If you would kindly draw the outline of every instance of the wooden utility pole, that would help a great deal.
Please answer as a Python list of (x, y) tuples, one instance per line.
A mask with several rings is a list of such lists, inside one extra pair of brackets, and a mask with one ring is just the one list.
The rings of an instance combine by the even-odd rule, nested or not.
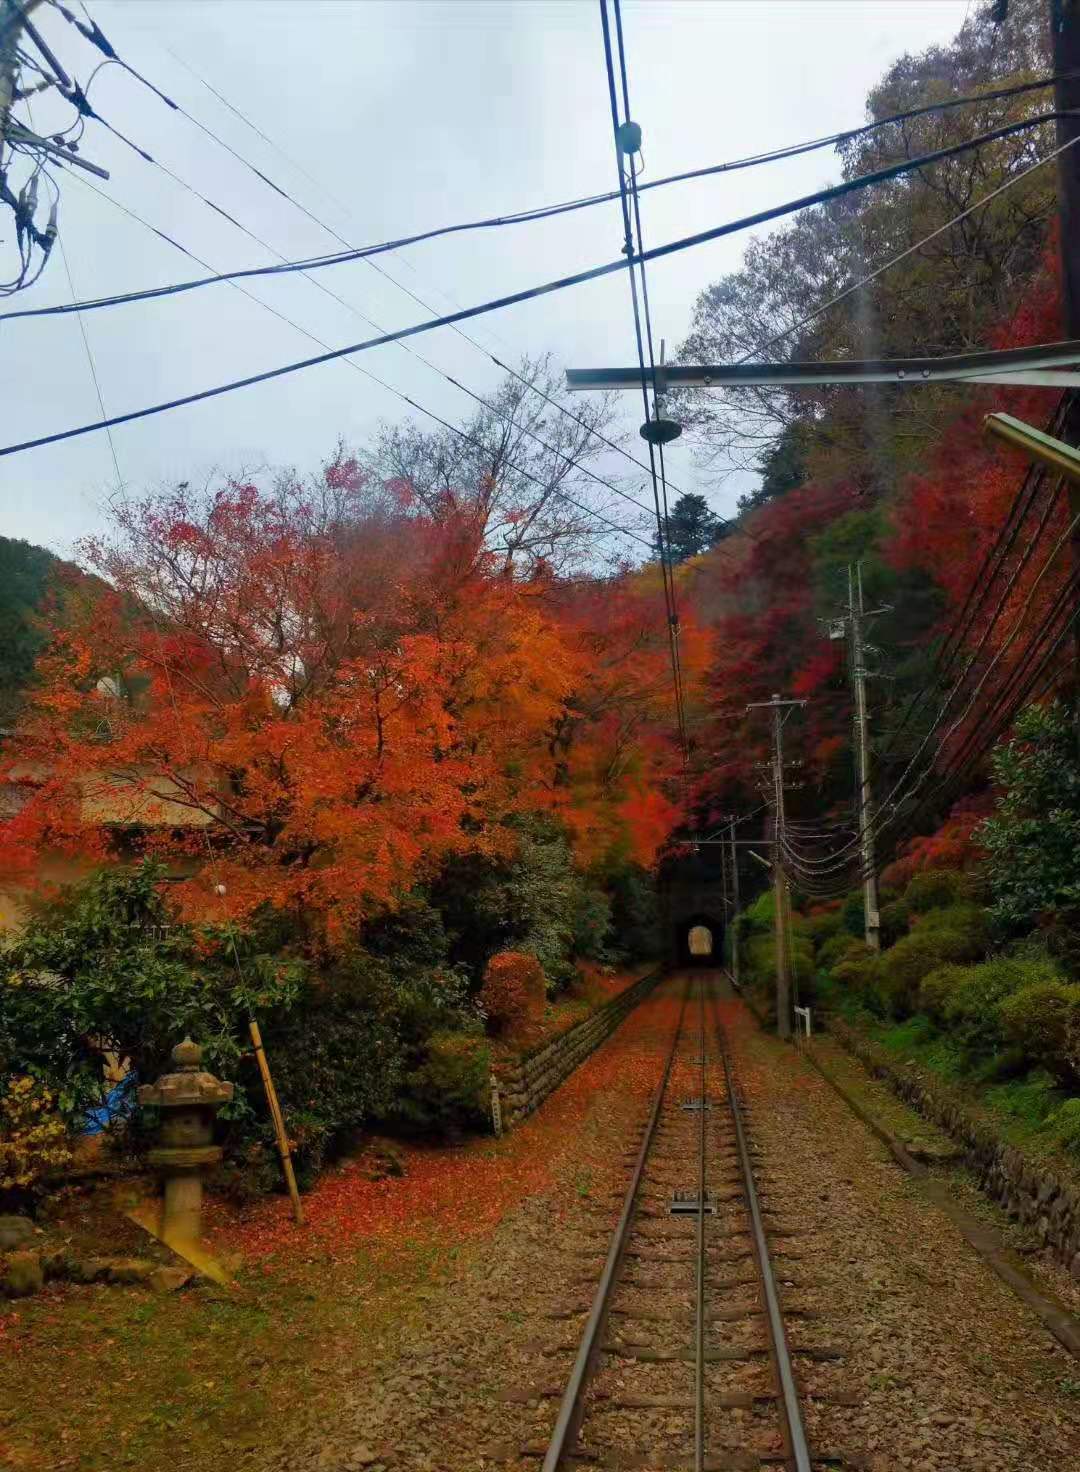
[(24, 9), (8, 0), (0, 0), (0, 177), (3, 172), (7, 122), (16, 91), (18, 72), (17, 50), (24, 19)]
[(851, 636), (851, 651), (857, 766), (858, 820), (863, 878), (865, 941), (870, 950), (880, 950), (880, 922), (874, 839), (871, 823), (872, 796), (870, 770), (863, 619), (865, 615), (860, 564), (856, 570), (848, 566), (848, 614)]
[(777, 1031), (779, 1038), (788, 1039), (792, 1033), (792, 992), (786, 935), (788, 906), (787, 899), (787, 879), (783, 856), (785, 829), (784, 772), (782, 732), (786, 717), (781, 712), (786, 708), (806, 705), (806, 700), (784, 699), (775, 692), (769, 701), (749, 703), (747, 709), (769, 709), (772, 716), (772, 762), (774, 825), (772, 873), (773, 877)]
[(732, 880), (733, 919), (732, 930), (732, 974), (734, 985), (738, 990), (740, 979), (740, 965), (737, 923), (740, 907), (738, 856), (735, 835), (735, 818), (732, 817), (730, 828), (730, 860)]

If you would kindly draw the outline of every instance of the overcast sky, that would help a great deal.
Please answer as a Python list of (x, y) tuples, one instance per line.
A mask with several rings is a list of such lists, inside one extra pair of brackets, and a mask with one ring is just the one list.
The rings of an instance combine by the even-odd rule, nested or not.
[[(591, 0), (100, 0), (89, 8), (119, 54), (353, 245), (610, 189), (615, 179), (598, 6)], [(895, 57), (951, 38), (969, 7), (965, 0), (623, 0), (633, 114), (643, 127), (646, 173), (656, 178), (859, 124), (868, 88)], [(315, 468), (340, 436), (362, 447), (380, 421), (411, 414), (399, 400), (341, 361), (113, 431), (120, 474), (128, 489), (265, 464)], [(108, 413), (119, 413), (318, 352), (311, 340), (225, 284), (164, 301), (109, 309), (83, 317)], [(436, 241), (379, 263), (440, 312), (615, 258), (621, 243), (617, 204), (552, 221)], [(91, 100), (103, 117), (287, 258), (333, 251), (341, 244), (115, 65), (95, 79)], [(102, 505), (118, 479), (104, 432), (0, 460), (0, 530), (70, 554), (75, 539), (102, 526)], [(91, 421), (100, 414), (77, 317), (7, 323), (1, 330), (0, 444)], [(468, 333), (501, 355), (550, 351), (560, 367), (630, 364), (635, 356), (627, 285), (621, 274), (469, 324)], [(59, 227), (78, 297), (149, 287), (193, 275), (191, 261), (65, 171)], [(219, 270), (266, 263), (275, 257), (91, 121), (81, 151), (111, 172), (100, 189)], [(644, 195), (645, 243), (657, 244), (820, 187), (838, 177), (836, 156), (824, 153)], [(352, 312), (299, 276), (256, 282), (247, 288), (333, 347), (371, 335), (364, 317), (392, 329), (429, 315), (364, 262), (320, 273)], [(733, 237), (653, 264), (649, 276), (656, 330), (673, 346), (683, 338), (698, 290), (738, 265), (746, 238)], [(398, 346), (364, 354), (365, 367), (454, 422), (468, 417), (472, 402)], [(485, 354), (444, 328), (413, 346), (480, 393), (501, 376)], [(44, 5), (36, 18), (65, 67), (84, 84), (102, 55)], [(738, 487), (715, 484), (681, 443), (668, 456), (675, 484), (704, 490), (717, 511), (729, 511)], [(72, 299), (59, 249), (39, 284), (3, 305), (46, 305)], [(182, 63), (192, 67), (301, 167), (297, 169), (209, 93)], [(38, 99), (33, 121), (42, 133), (67, 125), (70, 107)], [(628, 395), (627, 425), (641, 418)], [(6, 216), (0, 250), (11, 249)]]

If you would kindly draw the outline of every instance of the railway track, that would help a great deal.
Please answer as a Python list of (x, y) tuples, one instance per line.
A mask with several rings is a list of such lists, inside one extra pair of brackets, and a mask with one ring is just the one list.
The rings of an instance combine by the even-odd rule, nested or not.
[(795, 1361), (838, 1359), (840, 1351), (790, 1340), (787, 1319), (803, 1328), (812, 1311), (798, 1309), (799, 1274), (796, 1224), (782, 1217), (760, 1193), (745, 1107), (740, 1099), (718, 1014), (721, 973), (700, 971), (687, 978), (677, 1026), (631, 1171), (631, 1175), (542, 1464), (542, 1472), (588, 1467), (684, 1472), (742, 1472), (769, 1466), (800, 1472), (849, 1460), (828, 1454), (811, 1460)]

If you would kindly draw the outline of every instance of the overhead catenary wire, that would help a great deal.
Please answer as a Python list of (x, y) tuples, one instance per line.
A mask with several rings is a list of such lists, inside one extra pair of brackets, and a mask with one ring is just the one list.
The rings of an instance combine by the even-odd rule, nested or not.
[[(670, 543), (670, 524), (664, 444), (662, 438), (656, 445), (664, 526), (658, 534), (660, 548), (666, 543), (667, 549), (675, 650), (681, 686), (681, 649), (679, 645), (679, 616)], [(660, 397), (656, 389), (656, 360), (646, 267), (642, 261), (638, 269), (650, 372), (654, 388), (655, 419), (660, 419)], [(621, 0), (613, 0), (621, 89), (625, 122), (629, 124), (631, 120), (627, 61), (622, 22)], [(640, 189), (634, 153), (628, 151), (629, 194), (638, 249), (644, 250), (644, 237), (640, 205)], [(682, 736), (685, 750), (688, 756), (685, 725), (685, 705), (684, 701)], [(649, 416), (647, 386), (643, 382), (646, 420)]]
[[(623, 251), (629, 266), (628, 272), (634, 328), (640, 371), (643, 405), (646, 421), (651, 417), (649, 402), (641, 310), (633, 264), (635, 254), (640, 255), (643, 244), (639, 236), (636, 250), (631, 220), (630, 193), (627, 183), (620, 132), (622, 121), (629, 123), (629, 105), (624, 72), (624, 97), (625, 119), (620, 119), (611, 31), (606, 0), (599, 0), (612, 130), (619, 184), (624, 243)], [(678, 643), (678, 625), (667, 533), (667, 518), (662, 507), (654, 444), (647, 440), (657, 535), (657, 551), (661, 568), (673, 686), (676, 723), (685, 765), (689, 750)]]

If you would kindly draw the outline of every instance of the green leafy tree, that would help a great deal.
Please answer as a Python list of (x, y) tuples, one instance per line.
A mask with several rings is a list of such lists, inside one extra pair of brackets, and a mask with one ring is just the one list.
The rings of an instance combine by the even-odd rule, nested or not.
[[(917, 349), (947, 354), (986, 345), (989, 331), (1013, 310), (1037, 268), (1056, 208), (1052, 173), (1030, 167), (1054, 147), (1051, 131), (1034, 127), (799, 214), (794, 220), (749, 243), (739, 268), (701, 291), (678, 360), (696, 364), (732, 362), (760, 353), (767, 358), (801, 360), (906, 356)], [(831, 387), (692, 389), (677, 395), (681, 420), (693, 429), (707, 459), (718, 467), (770, 473), (771, 456), (795, 430), (806, 448), (807, 470), (812, 478), (851, 477), (864, 492), (887, 493), (898, 469), (914, 467), (960, 399), (956, 390), (942, 384), (899, 399), (883, 389)], [(1003, 24), (989, 24), (986, 8), (975, 10), (949, 44), (899, 58), (868, 95), (868, 117), (877, 120), (917, 106), (1027, 80), (1047, 68), (1046, 0), (1011, 0)], [(1045, 100), (1035, 91), (922, 116), (846, 140), (838, 148), (845, 180), (927, 154), (1045, 110)], [(905, 251), (911, 254), (858, 291), (835, 302), (850, 286)], [(976, 198), (989, 197), (985, 207), (950, 224)]]
[(518, 950), (536, 956), (551, 984), (562, 987), (572, 979), (575, 942), (581, 931), (584, 878), (574, 865), (567, 836), (561, 825), (543, 816), (518, 819), (514, 826), (515, 850), (511, 857), (467, 856), (451, 865), (432, 886), (431, 899), (442, 914), (450, 942), (450, 960), (464, 966), (477, 985), (492, 954)]
[(992, 914), (1005, 930), (1016, 935), (1080, 909), (1080, 770), (1076, 761), (1074, 737), (1065, 707), (1056, 702), (1048, 707), (1029, 707), (1018, 718), (1013, 739), (997, 747), (993, 757), (993, 773), (1002, 791), (995, 814), (978, 829), (978, 839), (988, 853), (987, 876), (993, 901)]
[(20, 693), (29, 681), (42, 638), (34, 618), (44, 599), (53, 571), (61, 565), (54, 555), (25, 541), (0, 537), (0, 723), (11, 720), (17, 711)]

